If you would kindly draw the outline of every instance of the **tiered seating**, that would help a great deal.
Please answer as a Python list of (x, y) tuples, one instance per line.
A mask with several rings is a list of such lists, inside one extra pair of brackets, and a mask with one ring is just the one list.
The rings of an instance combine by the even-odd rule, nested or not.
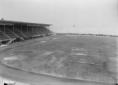
[(37, 30), (37, 34), (45, 35), (45, 36), (49, 34), (51, 32), (45, 28), (40, 28), (38, 29)]
[(44, 29), (46, 35), (50, 35), (51, 31), (50, 33), (50, 30), (47, 29), (47, 30)]
[(24, 32), (22, 33), (26, 35), (26, 38), (32, 37), (32, 36), (31, 32)]
[(5, 29), (4, 33), (10, 37), (8, 38), (16, 38), (18, 37), (14, 34), (12, 33), (14, 32), (9, 31), (11, 30)]
[[(13, 39), (13, 38), (29, 38), (34, 36), (44, 36), (44, 35), (47, 35), (48, 33), (51, 33), (47, 29), (44, 28), (34, 28), (33, 31), (32, 30), (26, 31), (25, 30), (23, 31), (18, 28), (16, 28), (13, 30), (9, 28), (7, 28), (3, 31), (3, 29), (2, 30), (0, 29), (1, 32), (0, 32), (0, 41), (2, 39), (2, 40), (5, 39), (9, 37), (10, 39)], [(5, 35), (7, 35), (7, 37)], [(3, 34), (3, 33), (5, 33)], [(4, 35), (4, 34), (6, 34)]]
[(9, 39), (7, 38), (9, 37), (6, 37), (1, 31), (0, 33), (0, 41), (5, 40)]
[(15, 27), (15, 28), (14, 32), (18, 34), (20, 36), (27, 39), (28, 38), (32, 36), (29, 30), (28, 32), (26, 29), (26, 27), (21, 28), (23, 29), (19, 28)]
[(48, 36), (46, 35), (50, 33), (48, 29), (44, 28), (50, 25), (46, 24), (42, 25), (44, 24), (31, 23), (21, 22), (16, 21), (12, 21), (0, 20), (0, 42), (4, 43), (5, 45), (5, 43), (8, 44), (12, 42), (14, 42), (18, 40), (18, 41), (27, 40), (32, 38), (41, 37)]
[(32, 27), (31, 26), (28, 30), (28, 32), (26, 31), (23, 32), (28, 36), (31, 37), (36, 34), (36, 28)]
[(20, 38), (23, 38), (28, 37), (26, 35), (21, 32), (22, 31), (17, 28), (15, 28), (14, 31)]

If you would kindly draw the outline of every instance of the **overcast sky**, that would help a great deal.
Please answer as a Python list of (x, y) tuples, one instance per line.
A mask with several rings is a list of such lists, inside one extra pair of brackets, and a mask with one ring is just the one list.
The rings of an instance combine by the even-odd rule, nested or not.
[(0, 18), (2, 18), (2, 17), (7, 20), (13, 20), (30, 22), (43, 23), (47, 23), (52, 24), (52, 25), (51, 29), (56, 32), (69, 32), (88, 33), (98, 33), (113, 34), (117, 34), (118, 36), (118, 0), (0, 0)]

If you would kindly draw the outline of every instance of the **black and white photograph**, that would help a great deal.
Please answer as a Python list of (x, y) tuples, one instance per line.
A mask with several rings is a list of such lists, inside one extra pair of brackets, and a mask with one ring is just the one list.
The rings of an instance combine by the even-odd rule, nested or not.
[(0, 0), (0, 85), (118, 85), (118, 0)]

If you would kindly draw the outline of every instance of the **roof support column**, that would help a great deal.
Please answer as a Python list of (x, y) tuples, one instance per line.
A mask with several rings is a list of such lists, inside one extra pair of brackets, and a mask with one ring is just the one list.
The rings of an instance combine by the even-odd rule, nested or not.
[(28, 24), (25, 26), (27, 26), (26, 29), (27, 31), (25, 32), (28, 32)]
[(20, 23), (20, 29), (22, 33), (22, 25)]
[(5, 32), (5, 24), (3, 25), (4, 27), (3, 28), (3, 32)]
[(13, 25), (13, 33), (14, 31), (14, 23)]
[(10, 40), (10, 36), (7, 35), (5, 29), (6, 29), (6, 25), (4, 23), (3, 27), (4, 25), (3, 30), (3, 34), (9, 38)]
[(29, 24), (29, 28), (31, 31), (32, 34), (33, 32), (32, 25), (31, 27)]
[(21, 23), (20, 26), (20, 30), (19, 31), (25, 38), (26, 36), (23, 32), (22, 26), (23, 27)]

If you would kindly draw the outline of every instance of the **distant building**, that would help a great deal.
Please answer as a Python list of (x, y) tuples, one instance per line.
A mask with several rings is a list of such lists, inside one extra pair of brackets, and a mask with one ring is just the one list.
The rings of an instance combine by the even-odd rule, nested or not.
[(12, 43), (12, 40), (19, 39), (26, 40), (24, 39), (29, 39), (34, 37), (38, 37), (45, 36), (52, 34), (52, 32), (47, 28), (51, 25), (50, 24), (46, 24), (36, 23), (24, 22), (16, 21), (12, 21), (4, 20), (3, 17), (0, 21), (0, 42), (6, 41), (10, 40)]

